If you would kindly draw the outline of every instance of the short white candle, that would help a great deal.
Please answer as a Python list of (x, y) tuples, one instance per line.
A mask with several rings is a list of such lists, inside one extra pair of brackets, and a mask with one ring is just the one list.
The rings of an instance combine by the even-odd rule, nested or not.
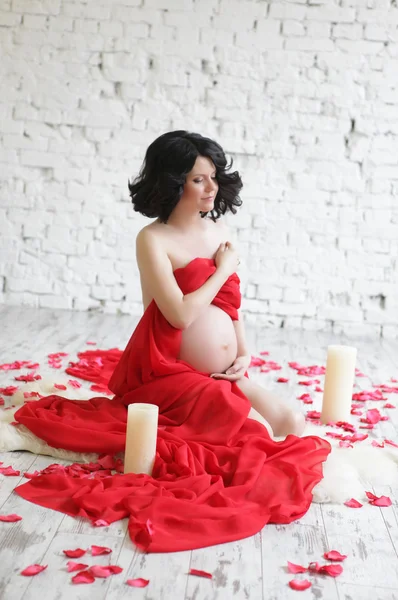
[(321, 422), (325, 424), (332, 421), (348, 421), (350, 417), (351, 405), (355, 375), (355, 368), (357, 352), (357, 348), (340, 345), (331, 345), (328, 348), (321, 418)]
[(126, 441), (124, 463), (124, 473), (144, 473), (151, 476), (156, 453), (156, 449), (158, 420), (158, 406), (150, 404), (140, 403), (133, 403), (128, 406)]

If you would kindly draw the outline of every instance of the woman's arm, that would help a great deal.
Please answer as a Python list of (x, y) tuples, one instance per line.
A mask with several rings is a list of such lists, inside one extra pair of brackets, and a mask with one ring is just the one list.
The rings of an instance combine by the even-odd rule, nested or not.
[(237, 340), (237, 357), (250, 355), (247, 345), (244, 325), (243, 321), (241, 317), (241, 309), (238, 310), (239, 318), (240, 319), (233, 321), (233, 323)]

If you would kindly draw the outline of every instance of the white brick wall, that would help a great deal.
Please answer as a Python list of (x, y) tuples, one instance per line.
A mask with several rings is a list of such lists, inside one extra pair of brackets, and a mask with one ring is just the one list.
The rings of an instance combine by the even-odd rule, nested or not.
[(127, 193), (126, 180), (138, 172), (147, 145), (165, 130), (184, 128), (216, 138), (231, 155), (245, 182), (241, 215), (227, 219), (237, 236), (246, 270), (242, 275), (245, 314), (248, 322), (341, 333), (398, 336), (398, 2), (387, 0), (84, 0), (1, 0), (0, 5), (0, 75), (3, 89), (0, 99), (0, 303), (141, 314), (139, 280), (134, 254), (135, 234), (149, 221), (133, 212)]

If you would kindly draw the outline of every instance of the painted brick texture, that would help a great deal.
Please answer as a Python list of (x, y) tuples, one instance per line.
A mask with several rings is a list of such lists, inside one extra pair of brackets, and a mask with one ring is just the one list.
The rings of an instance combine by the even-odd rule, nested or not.
[(247, 322), (275, 327), (296, 327), (355, 335), (398, 336), (398, 3), (394, 0), (301, 0), (291, 1), (233, 0), (4, 0), (0, 1), (0, 224), (0, 303), (42, 307), (128, 313), (138, 317), (142, 311), (138, 272), (135, 262), (135, 234), (150, 221), (134, 213), (127, 192), (127, 180), (137, 175), (147, 144), (166, 130), (183, 128), (216, 138), (232, 158), (244, 181), (240, 213), (227, 219), (240, 245), (243, 306)]

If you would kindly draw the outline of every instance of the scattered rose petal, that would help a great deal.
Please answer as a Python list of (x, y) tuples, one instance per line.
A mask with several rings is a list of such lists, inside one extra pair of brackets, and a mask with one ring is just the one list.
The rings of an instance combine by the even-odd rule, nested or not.
[(312, 398), (311, 398), (310, 394), (302, 394), (302, 395), (298, 397), (298, 399), (303, 401), (305, 405), (306, 404), (312, 404), (313, 402)]
[(86, 341), (86, 344), (89, 345), (95, 345), (98, 343), (94, 341)]
[(318, 571), (321, 574), (325, 574), (332, 577), (336, 577), (342, 573), (343, 572), (343, 568), (341, 565), (337, 564), (332, 564), (328, 565), (321, 565)]
[(287, 564), (288, 572), (293, 574), (302, 573), (306, 572), (308, 570), (307, 567), (303, 567), (303, 566), (292, 563), (288, 561)]
[(369, 503), (375, 506), (382, 507), (388, 507), (392, 505), (392, 502), (390, 498), (386, 496), (382, 496), (378, 497), (373, 494), (374, 493), (368, 492), (367, 491), (365, 492), (369, 500)]
[(97, 556), (105, 554), (110, 554), (112, 551), (113, 550), (107, 547), (92, 545), (91, 548), (91, 552), (92, 556)]
[(331, 550), (331, 551), (324, 553), (324, 558), (328, 560), (337, 561), (342, 561), (346, 559), (347, 557), (347, 555), (343, 555), (339, 552), (335, 550)]
[(110, 523), (103, 519), (98, 519), (93, 521), (92, 520), (92, 525), (96, 527), (100, 527), (109, 526), (110, 524)]
[(319, 419), (320, 417), (320, 412), (318, 411), (313, 410), (311, 411), (307, 411), (306, 415), (308, 419), (312, 420), (315, 419)]
[(85, 570), (78, 573), (73, 577), (72, 578), (72, 582), (75, 584), (89, 584), (94, 583), (95, 579), (94, 575), (89, 571), (91, 570)]
[(82, 387), (82, 384), (76, 380), (68, 380), (68, 384), (72, 387), (78, 389)]
[(353, 508), (359, 508), (363, 506), (362, 504), (353, 498), (343, 503), (348, 507)]
[(311, 585), (312, 585), (310, 581), (305, 579), (303, 580), (294, 579), (288, 582), (291, 589), (298, 591), (303, 591), (311, 587)]
[(384, 442), (382, 441), (372, 440), (371, 445), (374, 447), (384, 448)]
[(55, 388), (59, 390), (67, 390), (67, 386), (63, 384), (56, 384), (55, 382), (54, 387)]
[(315, 392), (323, 393), (323, 389), (321, 387), (317, 386), (315, 388)]
[(84, 555), (87, 551), (79, 548), (78, 549), (72, 550), (63, 550), (63, 553), (69, 558), (79, 558)]
[(386, 444), (390, 445), (396, 448), (398, 448), (398, 444), (394, 442), (391, 440), (386, 439), (384, 440), (385, 444)]
[(33, 564), (23, 569), (25, 570), (21, 571), (21, 575), (26, 576), (34, 576), (43, 571), (46, 569), (48, 565), (43, 566), (38, 564)]
[(284, 383), (286, 383), (290, 380), (287, 378), (281, 377), (277, 379), (277, 382)]
[(0, 515), (0, 521), (3, 522), (16, 522), (22, 520), (22, 517), (16, 514), (11, 514), (7, 515)]
[(12, 396), (18, 389), (18, 387), (16, 386), (7, 386), (9, 387), (1, 388), (0, 389), (0, 393), (5, 395), (6, 396)]
[(212, 579), (212, 574), (208, 572), (191, 568), (188, 574), (191, 575), (207, 578)]
[(396, 408), (396, 406), (390, 403), (387, 403), (383, 405), (383, 408), (394, 409)]
[(122, 568), (116, 565), (94, 565), (89, 568), (89, 570), (93, 575), (93, 576), (97, 578), (106, 578), (114, 574), (120, 574), (123, 570)]
[(73, 561), (68, 561), (67, 564), (67, 571), (69, 572), (80, 571), (85, 569), (89, 566), (88, 565), (81, 563), (77, 563)]
[(341, 440), (339, 443), (339, 447), (346, 448), (353, 448), (353, 446), (349, 441), (345, 440)]
[(19, 476), (21, 471), (13, 469), (12, 465), (7, 467), (0, 467), (0, 474), (4, 475), (5, 476)]
[(148, 580), (141, 578), (138, 578), (134, 579), (128, 579), (125, 583), (132, 587), (137, 587), (141, 588), (145, 587), (149, 584), (150, 580)]
[(30, 373), (26, 375), (15, 376), (14, 379), (17, 381), (27, 382), (31, 382), (42, 379), (41, 375), (32, 373)]

